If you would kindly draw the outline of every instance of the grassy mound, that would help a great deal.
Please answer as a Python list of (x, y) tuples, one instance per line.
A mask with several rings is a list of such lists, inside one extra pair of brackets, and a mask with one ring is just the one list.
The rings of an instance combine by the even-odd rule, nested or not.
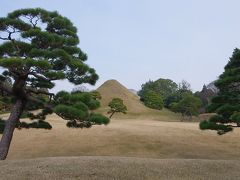
[(167, 116), (170, 120), (176, 119), (177, 115), (174, 113), (166, 109), (161, 110), (161, 111), (150, 109), (143, 105), (138, 96), (130, 91), (116, 80), (108, 80), (97, 89), (101, 94), (102, 96), (101, 103), (101, 107), (98, 111), (102, 113), (106, 113), (109, 109), (108, 104), (113, 98), (121, 98), (124, 102), (128, 109), (128, 111), (127, 115), (123, 115), (119, 114), (113, 116), (120, 118), (144, 118), (157, 119), (161, 120), (162, 115), (163, 116)]

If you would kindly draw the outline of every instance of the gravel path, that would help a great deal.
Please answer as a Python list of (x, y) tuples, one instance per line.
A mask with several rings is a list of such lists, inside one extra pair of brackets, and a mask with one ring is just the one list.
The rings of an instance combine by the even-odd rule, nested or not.
[(102, 157), (98, 156), (94, 157), (88, 156), (90, 157), (71, 157), (49, 158), (22, 160), (12, 160), (0, 162), (0, 179), (9, 180), (13, 179), (20, 180), (34, 179), (68, 180), (72, 179), (87, 180), (146, 180), (150, 179), (153, 180), (169, 180), (182, 179), (191, 180), (195, 179), (204, 180), (215, 180), (227, 179), (232, 180), (240, 178), (240, 161), (234, 160), (195, 160), (173, 159), (158, 159), (140, 158), (118, 157)]

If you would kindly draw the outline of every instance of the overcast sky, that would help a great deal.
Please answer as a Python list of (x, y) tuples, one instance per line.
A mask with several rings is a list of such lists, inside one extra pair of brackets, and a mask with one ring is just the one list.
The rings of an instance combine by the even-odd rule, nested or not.
[[(236, 0), (150, 0), (61, 0), (0, 0), (1, 4), (0, 9), (0, 17), (6, 16), (8, 12), (21, 8), (40, 7), (49, 10), (56, 10), (62, 15), (68, 17), (78, 29), (81, 49), (87, 53), (89, 58), (87, 62), (89, 65), (95, 68), (100, 77), (96, 85), (96, 88), (108, 79), (115, 79), (129, 88), (139, 90), (142, 84), (150, 79), (155, 80), (159, 78), (169, 78), (176, 82), (180, 82), (183, 78), (191, 84), (193, 90), (201, 90), (202, 86), (216, 79), (223, 71), (224, 67), (232, 53), (233, 49), (240, 46), (240, 25), (239, 21), (240, 17), (239, 13), (240, 1)], [(71, 90), (73, 86), (67, 83), (63, 82), (57, 84), (54, 91), (63, 90)], [(88, 87), (92, 89), (95, 87)]]

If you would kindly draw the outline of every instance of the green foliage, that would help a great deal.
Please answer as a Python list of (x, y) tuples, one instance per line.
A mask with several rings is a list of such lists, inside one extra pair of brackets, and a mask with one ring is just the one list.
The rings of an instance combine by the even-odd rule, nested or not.
[(209, 113), (213, 113), (217, 111), (216, 110), (222, 105), (217, 103), (216, 103), (212, 103), (206, 107), (206, 111)]
[(25, 109), (29, 111), (38, 110), (36, 109), (41, 109), (43, 105), (43, 103), (47, 103), (48, 102), (48, 98), (49, 97), (45, 96), (46, 97), (39, 95), (34, 98), (38, 99), (39, 102), (30, 102), (32, 101), (27, 102), (26, 107)]
[(83, 111), (80, 109), (76, 108), (72, 106), (66, 105), (60, 104), (62, 105), (58, 105), (54, 108), (54, 112), (61, 117), (68, 120), (74, 119), (72, 120), (78, 120), (85, 119), (87, 117), (87, 113)]
[(215, 115), (209, 118), (209, 121), (214, 123), (219, 122), (224, 123), (225, 121), (223, 116), (221, 115), (217, 115), (219, 114)]
[(109, 121), (109, 119), (103, 115), (91, 113), (91, 110), (95, 110), (96, 109), (100, 106), (100, 102), (93, 97), (90, 92), (75, 92), (69, 93), (64, 91), (60, 91), (62, 92), (57, 93), (54, 99), (54, 104), (56, 105), (54, 109), (54, 112), (61, 117), (66, 120), (68, 120), (67, 125), (68, 127), (75, 128), (84, 128), (84, 127), (88, 128), (92, 126), (92, 125), (96, 125), (107, 124)]
[(145, 101), (146, 93), (147, 95), (148, 91), (152, 91), (156, 93), (157, 95), (163, 99), (165, 107), (166, 106), (168, 106), (168, 97), (175, 93), (177, 91), (178, 85), (176, 83), (169, 79), (163, 79), (161, 78), (155, 81), (149, 81), (146, 83), (142, 85), (142, 89), (138, 93), (140, 97), (143, 102)]
[(208, 129), (212, 130), (216, 130), (219, 135), (222, 135), (233, 130), (233, 129), (230, 125), (218, 124), (214, 122), (208, 121), (204, 121), (200, 122), (199, 126), (201, 130), (208, 130)]
[[(42, 127), (47, 129), (51, 129), (49, 124), (43, 121), (47, 115), (54, 112), (70, 122), (76, 121), (79, 126), (90, 127), (94, 124), (104, 124), (107, 120), (102, 117), (96, 123), (90, 121), (90, 117), (91, 111), (99, 107), (100, 103), (98, 100), (100, 96), (97, 92), (85, 93), (77, 93), (73, 94), (65, 92), (60, 92), (56, 96), (48, 91), (55, 86), (54, 81), (65, 79), (76, 85), (86, 83), (94, 85), (98, 79), (98, 76), (93, 68), (90, 67), (86, 64), (87, 56), (79, 47), (79, 39), (77, 33), (77, 29), (68, 18), (61, 16), (57, 11), (50, 12), (40, 8), (19, 9), (8, 14), (7, 17), (0, 18), (0, 36), (1, 40), (0, 49), (0, 67), (4, 70), (0, 76), (0, 89), (4, 96), (10, 98), (0, 98), (0, 107), (4, 109), (6, 105), (15, 103), (16, 99), (20, 99), (24, 101), (24, 109), (21, 118), (29, 118), (33, 120), (39, 120), (30, 124), (24, 123), (19, 123), (17, 127), (34, 128)], [(29, 113), (30, 110), (43, 109), (37, 114)], [(7, 84), (4, 81), (13, 79), (13, 83)]]
[(88, 106), (86, 104), (80, 101), (78, 102), (77, 103), (73, 105), (73, 107), (81, 110), (84, 112), (87, 112), (87, 116), (88, 114), (89, 109)]
[(38, 121), (30, 123), (23, 122), (19, 123), (16, 127), (20, 129), (23, 128), (30, 129), (28, 128), (43, 129), (51, 130), (52, 128), (52, 127), (48, 122), (41, 120)]
[(92, 96), (92, 94), (88, 92), (72, 92), (71, 94), (67, 92), (63, 91), (62, 91), (58, 93), (57, 94), (55, 97), (55, 103), (58, 104), (64, 104), (68, 105), (75, 104), (79, 102), (81, 102), (85, 104), (90, 110), (94, 110), (100, 107), (100, 102)]
[(109, 118), (106, 117), (100, 114), (96, 113), (91, 113), (89, 119), (89, 121), (95, 124), (102, 125), (100, 124), (105, 124), (106, 125), (110, 122)]
[(240, 109), (240, 105), (238, 105), (224, 104), (220, 106), (216, 111), (216, 113), (217, 113), (221, 115), (226, 119), (229, 119), (233, 113), (239, 111)]
[[(52, 128), (52, 126), (47, 122), (40, 120), (38, 121), (36, 121), (31, 123), (21, 122), (17, 123), (16, 128), (21, 129), (23, 128), (28, 129), (30, 128), (41, 129), (51, 130)], [(1, 119), (0, 120), (0, 134), (2, 134), (4, 130), (6, 121)]]
[(100, 92), (96, 91), (96, 90), (92, 91), (90, 93), (93, 99), (94, 98), (96, 100), (101, 100), (102, 96), (101, 96)]
[(91, 122), (87, 121), (79, 123), (75, 120), (72, 120), (67, 122), (67, 127), (72, 128), (90, 128), (92, 126)]
[(92, 99), (90, 101), (86, 103), (88, 106), (90, 110), (94, 110), (100, 107), (100, 102), (98, 100)]
[[(33, 114), (27, 111), (24, 111), (21, 116), (21, 118), (29, 118), (33, 120), (36, 119), (41, 119), (30, 123), (23, 122), (19, 122), (16, 127), (19, 129), (25, 128), (27, 129), (31, 128), (44, 129), (52, 129), (52, 127), (49, 123), (44, 121), (46, 114), (50, 114), (54, 111), (58, 115), (69, 122), (67, 122), (67, 127), (74, 128), (89, 128), (93, 125), (99, 125), (103, 124), (106, 125), (111, 121), (107, 117), (100, 114), (95, 113), (91, 113), (90, 109), (96, 109), (99, 105), (99, 101), (94, 98), (90, 93), (70, 93), (62, 91), (57, 93), (52, 103), (54, 107), (53, 110), (50, 108), (46, 108), (37, 114)], [(5, 121), (0, 120), (0, 133), (2, 133), (4, 129), (5, 125)]]
[(154, 109), (161, 110), (163, 107), (163, 101), (160, 95), (159, 97), (154, 91), (150, 91), (149, 89), (149, 91), (145, 93), (144, 98), (144, 104), (148, 107)]
[[(79, 40), (77, 34), (77, 30), (70, 20), (62, 16), (56, 12), (50, 12), (39, 8), (34, 9), (20, 9), (8, 14), (8, 16), (4, 18), (0, 18), (0, 31), (4, 33), (1, 37), (4, 41), (0, 46), (0, 66), (6, 69), (9, 77), (13, 77), (12, 69), (19, 74), (28, 72), (22, 72), (23, 68), (25, 71), (30, 70), (35, 73), (28, 73), (31, 77), (26, 80), (26, 82), (29, 86), (37, 88), (42, 88), (44, 87), (51, 88), (55, 85), (50, 85), (52, 80), (66, 79), (75, 84), (87, 83), (94, 84), (98, 78), (98, 77), (94, 70), (83, 62), (87, 60), (87, 56), (78, 46)], [(6, 37), (3, 36), (5, 32)]]
[[(190, 88), (190, 84), (187, 81), (183, 80), (178, 86), (176, 83), (169, 79), (161, 79), (161, 78), (156, 81), (150, 81), (142, 85), (142, 89), (138, 93), (141, 99), (144, 103), (147, 106), (154, 109), (162, 109), (163, 106), (167, 108), (168, 108), (172, 109), (172, 104), (180, 102), (185, 96), (192, 95), (192, 92)], [(161, 102), (162, 100), (163, 104)]]
[(91, 95), (88, 93), (75, 93), (71, 95), (69, 99), (69, 101), (74, 103), (75, 102), (81, 101), (82, 102), (86, 103), (86, 104), (90, 102), (92, 99)]
[(28, 112), (24, 112), (21, 114), (21, 118), (28, 118), (29, 116)]
[(171, 102), (170, 108), (172, 111), (176, 113), (180, 111), (180, 109), (177, 102), (173, 102), (172, 104)]
[(110, 107), (110, 111), (109, 109), (108, 114), (112, 114), (110, 116), (110, 118), (116, 113), (121, 113), (126, 114), (127, 112), (127, 108), (124, 104), (122, 99), (118, 98), (113, 98), (111, 102), (109, 102), (108, 106)]
[(238, 127), (240, 124), (240, 112), (236, 112), (232, 114), (230, 118), (231, 121), (235, 123), (237, 123)]
[[(218, 80), (215, 83), (219, 90), (219, 92), (216, 97), (215, 96), (212, 100), (212, 104), (208, 107), (208, 111), (217, 113), (217, 115), (204, 122), (204, 123), (210, 125), (203, 128), (206, 129), (217, 130), (219, 134), (223, 134), (232, 130), (233, 128), (234, 127), (230, 124), (232, 123), (236, 123), (238, 127), (239, 125), (240, 127), (240, 115), (239, 117), (240, 109), (240, 51), (239, 49), (235, 49), (231, 58), (227, 65), (225, 67), (225, 71), (220, 75)], [(201, 125), (200, 127), (202, 129), (203, 129)]]
[(177, 103), (175, 102), (171, 104), (171, 108), (174, 112), (178, 112), (182, 114), (183, 118), (184, 116), (188, 116), (192, 117), (194, 115), (198, 115), (198, 109), (201, 107), (202, 103), (200, 99), (192, 95), (186, 95), (182, 100)]

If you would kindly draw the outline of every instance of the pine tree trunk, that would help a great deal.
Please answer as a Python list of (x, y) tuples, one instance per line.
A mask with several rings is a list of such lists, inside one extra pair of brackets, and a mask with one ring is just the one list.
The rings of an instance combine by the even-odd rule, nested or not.
[(115, 112), (112, 112), (112, 113), (109, 118), (111, 119)]
[(5, 160), (7, 156), (10, 146), (10, 145), (13, 135), (14, 130), (17, 123), (18, 122), (24, 108), (25, 104), (24, 100), (20, 99), (17, 99), (15, 104), (12, 110), (8, 120), (7, 119), (6, 123), (2, 137), (0, 143), (0, 160)]

